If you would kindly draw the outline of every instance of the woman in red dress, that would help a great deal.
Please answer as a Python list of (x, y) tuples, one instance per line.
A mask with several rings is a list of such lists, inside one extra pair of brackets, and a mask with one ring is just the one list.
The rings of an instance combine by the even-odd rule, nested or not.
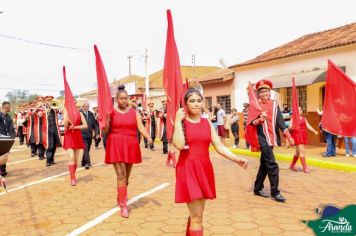
[(133, 164), (141, 163), (142, 161), (140, 148), (137, 136), (137, 129), (148, 140), (148, 144), (152, 145), (152, 140), (150, 136), (143, 125), (141, 116), (136, 110), (128, 107), (128, 94), (123, 85), (120, 85), (118, 89), (117, 96), (118, 107), (114, 109), (107, 121), (108, 126), (105, 127), (104, 132), (108, 135), (107, 139), (105, 161), (106, 164), (113, 164), (117, 177), (117, 201), (120, 208), (120, 212), (121, 216), (127, 218), (129, 214), (127, 206), (127, 185)]
[[(179, 109), (176, 115), (175, 126), (173, 138), (173, 145), (180, 150), (179, 159), (176, 168), (176, 184), (175, 203), (187, 203), (190, 214), (187, 225), (186, 235), (203, 235), (203, 213), (206, 199), (212, 199), (216, 198), (214, 174), (212, 165), (210, 161), (209, 152), (210, 143), (212, 143), (219, 154), (245, 168), (247, 167), (247, 160), (236, 156), (226, 147), (222, 143), (218, 136), (214, 127), (208, 119), (201, 117), (201, 109), (203, 105), (203, 98), (199, 91), (195, 89), (189, 89), (186, 93), (184, 99), (187, 109), (187, 114), (185, 114), (184, 109)], [(189, 149), (184, 149), (185, 144), (189, 146)], [(185, 135), (182, 126), (183, 121), (185, 129)]]
[[(301, 116), (300, 117), (299, 121), (300, 127), (300, 129), (292, 129), (293, 119), (291, 119), (289, 126), (291, 130), (291, 135), (295, 141), (295, 145), (296, 149), (292, 162), (290, 166), (290, 169), (294, 171), (298, 171), (295, 165), (299, 157), (300, 157), (301, 162), (303, 167), (303, 171), (306, 173), (310, 173), (305, 158), (305, 146), (303, 146), (307, 144), (307, 129), (311, 131), (316, 135), (318, 135), (318, 132), (314, 129), (310, 125), (305, 117)], [(299, 114), (302, 114), (302, 110), (300, 106), (299, 109)]]
[(77, 110), (76, 120), (71, 123), (68, 118), (68, 114), (65, 108), (63, 110), (63, 123), (65, 128), (64, 137), (63, 149), (66, 150), (67, 155), (69, 158), (68, 169), (70, 174), (71, 184), (72, 186), (76, 186), (76, 177), (75, 175), (77, 167), (78, 159), (80, 154), (80, 150), (84, 148), (84, 144), (81, 132), (81, 130), (87, 128), (87, 123), (85, 117)]

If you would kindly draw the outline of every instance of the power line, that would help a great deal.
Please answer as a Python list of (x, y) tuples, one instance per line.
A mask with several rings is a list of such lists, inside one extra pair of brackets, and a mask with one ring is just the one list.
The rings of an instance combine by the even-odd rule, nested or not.
[[(13, 40), (19, 41), (27, 43), (34, 44), (51, 47), (63, 49), (74, 50), (80, 51), (91, 52), (92, 50), (93, 49), (75, 47), (67, 46), (56, 44), (43, 42), (31, 40), (26, 39), (10, 35), (0, 33), (0, 37)], [(144, 51), (142, 50), (107, 50), (103, 49), (105, 50), (101, 50), (101, 52), (124, 53), (141, 53)]]

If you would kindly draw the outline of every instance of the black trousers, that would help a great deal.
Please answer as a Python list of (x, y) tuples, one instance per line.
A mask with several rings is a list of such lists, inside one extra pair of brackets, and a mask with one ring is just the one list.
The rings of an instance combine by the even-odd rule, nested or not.
[(167, 141), (163, 141), (163, 152), (164, 154), (168, 153), (168, 142)]
[(1, 173), (0, 174), (8, 172), (6, 170), (6, 162), (4, 165), (0, 165), (0, 171)]
[(264, 181), (267, 175), (269, 179), (271, 188), (271, 195), (273, 196), (279, 194), (278, 183), (279, 185), (279, 169), (278, 165), (275, 160), (275, 157), (273, 151), (273, 147), (269, 146), (261, 146), (261, 153), (260, 164), (255, 183), (254, 190), (254, 191), (258, 191), (263, 189), (264, 187)]
[(40, 157), (44, 157), (45, 149), (43, 145), (44, 144), (38, 144), (36, 145), (38, 152), (38, 156)]
[(95, 147), (97, 148), (99, 146), (101, 139), (100, 137), (98, 138), (97, 139), (95, 135), (94, 137)]
[(239, 128), (238, 124), (232, 124), (231, 126), (231, 130), (234, 137), (234, 143), (237, 147), (239, 143)]
[(25, 137), (23, 133), (23, 126), (19, 126), (18, 129), (18, 135), (20, 144), (21, 146), (24, 142), (24, 137)]
[(54, 163), (54, 156), (56, 151), (57, 145), (58, 144), (60, 144), (60, 141), (57, 132), (56, 134), (57, 130), (55, 129), (49, 129), (48, 134), (48, 148), (46, 151), (47, 164), (48, 163)]
[(151, 138), (153, 141), (153, 142), (150, 146), (149, 144), (148, 146), (148, 141), (145, 137), (144, 140), (145, 147), (147, 147), (149, 146), (151, 149), (154, 148), (154, 144), (155, 136), (151, 136)]
[(37, 145), (35, 143), (31, 143), (33, 144), (30, 144), (31, 148), (31, 154), (36, 155), (37, 149)]
[(85, 145), (82, 158), (82, 164), (80, 165), (85, 166), (87, 164), (91, 165), (90, 156), (90, 150), (92, 142), (92, 138), (83, 138), (84, 144)]

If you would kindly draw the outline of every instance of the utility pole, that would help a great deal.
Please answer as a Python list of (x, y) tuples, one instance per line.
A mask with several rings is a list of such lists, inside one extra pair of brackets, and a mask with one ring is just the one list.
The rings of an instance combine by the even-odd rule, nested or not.
[(195, 71), (196, 73), (195, 68), (195, 54), (192, 54), (192, 58), (193, 70), (193, 79), (195, 79)]
[(148, 61), (148, 51), (149, 50), (145, 49), (145, 57), (144, 55), (145, 59), (145, 90), (146, 98), (150, 97), (149, 96), (149, 80), (147, 67)]
[(129, 76), (131, 76), (131, 63), (132, 55), (130, 55), (126, 58), (129, 60)]

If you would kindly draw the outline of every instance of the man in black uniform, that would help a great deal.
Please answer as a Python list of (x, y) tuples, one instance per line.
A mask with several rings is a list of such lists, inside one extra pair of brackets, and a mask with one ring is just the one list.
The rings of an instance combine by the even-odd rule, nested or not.
[(145, 146), (146, 148), (149, 146), (151, 150), (154, 150), (154, 145), (154, 141), (156, 137), (156, 116), (154, 110), (154, 104), (155, 103), (152, 102), (148, 103), (149, 110), (146, 113), (146, 119), (147, 125), (146, 123), (146, 128), (151, 137), (153, 141), (153, 142), (150, 146), (148, 143), (147, 139), (145, 137), (144, 140)]
[(88, 102), (84, 102), (80, 111), (84, 116), (86, 120), (88, 127), (89, 128), (81, 130), (82, 135), (85, 146), (82, 158), (82, 166), (85, 166), (85, 169), (89, 169), (91, 164), (90, 157), (90, 149), (92, 142), (93, 137), (93, 133), (96, 128), (96, 121), (94, 115), (90, 110), (89, 112), (89, 104)]
[[(14, 139), (16, 137), (16, 133), (14, 128), (12, 119), (9, 115), (8, 113), (11, 111), (11, 106), (10, 102), (6, 101), (5, 100), (2, 104), (0, 115), (0, 135), (7, 136), (9, 136)], [(1, 176), (6, 176), (7, 174), (6, 167), (6, 163), (2, 165), (0, 165), (0, 171)]]
[(97, 107), (93, 107), (93, 112), (95, 120), (95, 125), (94, 136), (95, 148), (97, 149), (100, 143), (101, 139), (100, 134), (100, 130), (99, 123), (97, 119), (98, 119), (98, 107), (96, 106)]
[(45, 98), (46, 102), (45, 107), (46, 105), (46, 112), (48, 125), (47, 130), (48, 146), (46, 152), (46, 157), (47, 159), (46, 166), (54, 165), (55, 164), (54, 160), (54, 156), (56, 151), (56, 148), (61, 146), (59, 129), (58, 124), (58, 120), (57, 115), (55, 111), (51, 106), (54, 97), (52, 96), (46, 96)]
[(168, 140), (166, 132), (166, 119), (167, 105), (165, 100), (163, 100), (162, 103), (162, 112), (163, 128), (161, 141), (163, 142), (163, 154), (167, 154), (168, 152)]

